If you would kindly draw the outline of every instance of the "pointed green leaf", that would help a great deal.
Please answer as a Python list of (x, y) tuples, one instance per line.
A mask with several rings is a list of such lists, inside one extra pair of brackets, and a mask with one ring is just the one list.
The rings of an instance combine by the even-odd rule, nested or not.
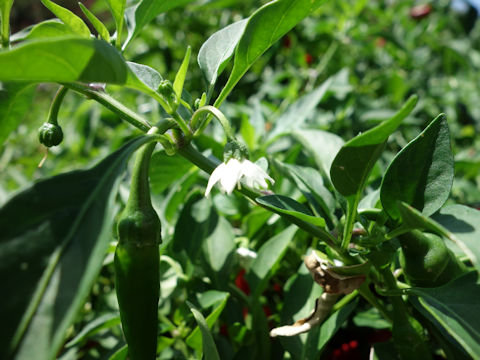
[(252, 289), (252, 292), (259, 295), (264, 289), (269, 279), (273, 274), (276, 266), (281, 260), (293, 238), (294, 235), (298, 228), (292, 225), (287, 228), (267, 241), (260, 249), (257, 254), (257, 257), (252, 264), (247, 275), (247, 279)]
[(124, 42), (123, 49), (125, 49), (134, 37), (136, 37), (143, 27), (160, 14), (177, 7), (183, 6), (193, 1), (194, 0), (178, 0), (174, 1), (168, 0), (141, 0), (138, 4), (126, 10), (127, 19), (128, 35), (126, 41)]
[(336, 202), (332, 194), (324, 185), (320, 172), (313, 168), (283, 163), (275, 161), (275, 166), (280, 168), (280, 171), (292, 180), (307, 199), (310, 205), (320, 207), (320, 209), (316, 209), (319, 214), (322, 210), (332, 222), (333, 221)]
[(331, 166), (330, 172), (331, 180), (337, 191), (346, 197), (357, 194), (362, 192), (365, 186), (372, 169), (375, 163), (381, 155), (388, 137), (397, 129), (403, 119), (408, 116), (415, 106), (417, 101), (417, 96), (412, 96), (407, 101), (400, 111), (388, 120), (345, 143), (336, 156)]
[(302, 20), (309, 15), (319, 7), (323, 0), (276, 0), (266, 4), (256, 11), (249, 19), (245, 29), (235, 51), (235, 56), (234, 65), (228, 81), (222, 90), (215, 102), (215, 106), (219, 107), (237, 83), (255, 61), (272, 45)]
[(450, 144), (450, 138), (448, 126), (445, 116), (441, 114), (428, 125), (426, 129), (399, 152), (389, 166), (382, 181), (380, 195), (381, 201), (384, 209), (392, 219), (397, 219), (401, 217), (396, 203), (402, 201), (414, 207), (427, 216), (437, 211), (445, 202), (449, 195), (454, 175), (454, 169), (453, 156)]
[[(207, 317), (205, 321), (208, 328), (211, 329), (221, 314), (227, 303), (229, 297), (229, 293), (223, 292), (217, 292), (216, 297), (216, 302), (217, 304), (210, 314)], [(203, 348), (202, 339), (203, 333), (200, 327), (201, 326), (197, 326), (186, 339), (185, 342), (187, 345), (200, 352), (202, 352)]]
[(0, 128), (0, 146), (2, 146), (5, 141), (13, 130), (15, 130), (21, 122), (31, 105), (33, 101), (35, 89), (34, 84), (28, 83), (12, 82), (14, 83), (3, 83), (0, 92), (0, 117), (2, 126)]
[(215, 284), (222, 284), (227, 282), (233, 263), (233, 257), (235, 249), (235, 235), (229, 222), (224, 217), (219, 217), (217, 225), (211, 234), (206, 239), (203, 245), (204, 255), (207, 261), (207, 263), (213, 272), (214, 273), (210, 276)]
[(57, 19), (51, 19), (36, 24), (20, 31), (14, 34), (10, 38), (10, 42), (15, 42), (27, 40), (39, 39), (52, 37), (72, 36), (76, 34), (66, 25)]
[(94, 26), (101, 38), (108, 42), (110, 42), (110, 36), (108, 30), (102, 22), (87, 8), (80, 2), (78, 4), (80, 7), (82, 11), (87, 17), (92, 24)]
[(187, 303), (197, 322), (201, 332), (202, 338), (202, 349), (205, 356), (205, 360), (220, 360), (220, 358), (214, 341), (208, 325), (206, 321), (201, 312), (194, 308), (191, 304), (187, 302)]
[(442, 225), (449, 233), (447, 237), (454, 241), (465, 253), (469, 258), (479, 273), (480, 273), (480, 211), (473, 208), (462, 205), (449, 205), (444, 207), (438, 212), (432, 216), (432, 219)]
[(244, 31), (248, 19), (243, 19), (227, 26), (210, 36), (207, 40), (201, 47), (199, 51), (197, 61), (210, 88), (214, 86), (218, 76), (220, 75), (231, 58), (236, 47)]
[(480, 297), (480, 284), (478, 278), (478, 273), (472, 272), (460, 277), (443, 286), (435, 288), (413, 288), (405, 290), (408, 294), (418, 295), (418, 301), (412, 301), (416, 308), (425, 316), (430, 319), (438, 326), (454, 338), (473, 359), (480, 359), (480, 304), (478, 300)]
[(82, 329), (75, 337), (75, 338), (69, 341), (65, 346), (68, 347), (74, 346), (74, 345), (85, 342), (88, 338), (94, 335), (103, 330), (108, 329), (121, 324), (120, 316), (116, 313), (109, 313), (97, 317), (86, 325)]
[(127, 81), (128, 86), (149, 92), (156, 92), (162, 80), (162, 76), (154, 69), (146, 65), (136, 63), (132, 62), (127, 62), (127, 65), (130, 71)]
[(306, 151), (314, 160), (319, 170), (329, 179), (330, 177), (330, 171), (331, 165), (336, 155), (345, 142), (337, 135), (322, 130), (310, 129), (306, 129), (304, 130), (295, 130), (292, 135), (296, 139), (302, 144)]
[(69, 10), (64, 8), (50, 0), (41, 0), (45, 7), (46, 7), (66, 25), (73, 31), (77, 34), (83, 37), (90, 37), (90, 31), (88, 27), (82, 19)]
[(290, 133), (295, 129), (301, 128), (304, 123), (324, 97), (332, 82), (332, 78), (329, 78), (316, 88), (307, 94), (301, 97), (289, 106), (283, 114), (275, 120), (274, 127), (267, 135), (267, 139), (270, 141), (281, 135)]
[(313, 216), (308, 208), (294, 200), (288, 197), (280, 195), (269, 195), (265, 196), (256, 198), (257, 202), (278, 213), (287, 214), (312, 224), (321, 227), (325, 227), (325, 221), (322, 217)]
[(173, 88), (178, 98), (181, 98), (182, 92), (185, 79), (188, 69), (191, 53), (191, 47), (189, 46), (188, 45), (187, 50), (185, 56), (179, 69), (177, 73), (173, 84)]
[(124, 25), (124, 16), (126, 4), (126, 0), (106, 0), (109, 7), (115, 20), (116, 28), (117, 32), (116, 33), (116, 42), (118, 48), (122, 37), (122, 33)]
[(150, 136), (143, 136), (131, 141), (90, 169), (70, 172), (40, 181), (10, 199), (0, 210), (0, 275), (4, 280), (0, 285), (0, 293), (9, 295), (0, 298), (0, 314), (2, 325), (0, 332), (0, 358), (10, 358), (9, 354), (16, 349), (18, 358), (35, 356), (38, 360), (54, 358), (64, 343), (67, 330), (76, 318), (100, 270), (111, 239), (112, 223), (117, 210), (115, 203), (116, 192), (127, 162), (131, 154), (142, 145), (151, 140)]
[(128, 69), (120, 53), (113, 47), (104, 41), (96, 39), (86, 39), (75, 37), (64, 37), (59, 39), (44, 39), (37, 41), (25, 43), (6, 51), (0, 53), (0, 81), (8, 81), (69, 82), (79, 81), (84, 82), (101, 82), (123, 84), (127, 80)]

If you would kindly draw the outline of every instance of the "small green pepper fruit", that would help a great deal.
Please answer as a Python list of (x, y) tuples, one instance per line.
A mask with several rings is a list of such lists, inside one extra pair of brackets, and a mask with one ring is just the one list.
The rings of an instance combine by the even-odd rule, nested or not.
[(115, 271), (115, 284), (123, 330), (128, 347), (128, 351), (130, 360), (152, 360), (156, 359), (158, 319), (158, 304), (160, 293), (159, 258), (159, 244), (161, 240), (161, 226), (159, 218), (151, 204), (148, 177), (148, 171), (150, 158), (156, 143), (152, 143), (144, 146), (136, 157), (129, 198), (126, 207), (120, 217), (118, 224), (118, 243), (115, 253), (114, 263)]
[(452, 280), (465, 272), (465, 267), (447, 247), (443, 239), (436, 234), (428, 233), (424, 233), (415, 229), (414, 231), (399, 236), (402, 251), (400, 255), (400, 264), (404, 272), (405, 277), (408, 283), (414, 286), (427, 287), (435, 287), (440, 286)]
[(56, 146), (60, 144), (63, 139), (63, 132), (61, 128), (58, 124), (54, 124), (49, 122), (44, 122), (38, 131), (39, 139), (40, 143), (48, 147)]

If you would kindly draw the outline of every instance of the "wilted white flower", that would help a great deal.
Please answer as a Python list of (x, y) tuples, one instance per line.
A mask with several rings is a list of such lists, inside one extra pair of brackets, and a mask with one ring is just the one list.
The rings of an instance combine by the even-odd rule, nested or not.
[(220, 164), (212, 173), (208, 182), (205, 196), (208, 196), (214, 184), (219, 182), (221, 191), (231, 195), (236, 185), (242, 182), (249, 187), (254, 188), (261, 188), (265, 189), (268, 188), (267, 180), (274, 185), (274, 180), (261, 168), (257, 165), (246, 159), (240, 161), (232, 157), (225, 163)]

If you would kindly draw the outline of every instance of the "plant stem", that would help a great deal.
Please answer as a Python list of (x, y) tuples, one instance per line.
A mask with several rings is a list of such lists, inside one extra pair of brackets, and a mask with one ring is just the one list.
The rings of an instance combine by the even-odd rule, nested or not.
[(175, 122), (176, 121), (180, 128), (187, 137), (190, 137), (191, 135), (191, 131), (186, 121), (175, 111), (174, 111), (169, 114), (174, 118)]
[(144, 132), (148, 132), (152, 126), (147, 120), (133, 111), (126, 107), (121, 103), (109, 95), (103, 92), (90, 89), (84, 85), (73, 83), (64, 84), (64, 86), (69, 88), (82, 94), (98, 102), (119, 116), (123, 120), (128, 122), (139, 129)]
[(64, 86), (61, 86), (57, 92), (51, 105), (47, 119), (48, 122), (57, 125), (57, 119), (59, 110), (62, 102), (68, 90), (68, 88)]
[(347, 213), (342, 242), (341, 245), (342, 249), (347, 250), (350, 243), (353, 231), (353, 227), (356, 219), (357, 209), (359, 201), (359, 195), (355, 194), (353, 198), (347, 199)]
[(376, 297), (370, 290), (367, 283), (363, 283), (357, 290), (359, 294), (363, 297), (374, 307), (379, 311), (384, 318), (390, 322), (394, 322), (393, 321), (392, 317), (389, 311), (380, 303)]
[(200, 127), (205, 128), (209, 121), (210, 121), (211, 117), (206, 118), (205, 123), (199, 124), (198, 123), (203, 113), (208, 113), (214, 116), (219, 122), (223, 128), (229, 140), (234, 140), (235, 136), (233, 132), (229, 122), (221, 111), (215, 107), (210, 105), (202, 107), (195, 111), (196, 112), (192, 115), (191, 122), (191, 126), (193, 130), (195, 135), (196, 130)]
[(337, 311), (338, 310), (339, 310), (349, 303), (351, 301), (357, 296), (358, 296), (358, 291), (356, 290), (343, 297), (333, 305), (331, 311), (332, 313)]

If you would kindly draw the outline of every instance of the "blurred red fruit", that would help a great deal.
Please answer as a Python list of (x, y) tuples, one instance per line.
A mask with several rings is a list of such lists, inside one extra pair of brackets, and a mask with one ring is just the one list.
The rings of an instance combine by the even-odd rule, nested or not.
[(246, 272), (246, 270), (245, 269), (241, 269), (238, 273), (235, 279), (235, 286), (247, 295), (251, 294), (250, 293), (250, 290), (249, 285), (244, 276)]
[(382, 37), (378, 37), (375, 42), (375, 45), (378, 47), (384, 47), (386, 44), (386, 39)]
[(426, 17), (430, 14), (432, 10), (432, 6), (429, 4), (421, 4), (423, 5), (418, 5), (411, 8), (410, 11), (410, 17), (416, 20), (418, 20), (422, 19)]
[(304, 57), (305, 61), (308, 65), (311, 65), (313, 61), (313, 56), (311, 54), (307, 53), (306, 53)]

